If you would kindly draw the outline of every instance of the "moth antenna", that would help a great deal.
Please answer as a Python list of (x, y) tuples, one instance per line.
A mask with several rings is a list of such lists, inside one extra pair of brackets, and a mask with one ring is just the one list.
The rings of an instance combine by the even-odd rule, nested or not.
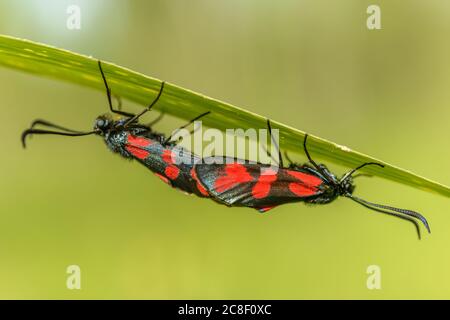
[(39, 125), (44, 126), (69, 132), (74, 133), (82, 133), (81, 131), (70, 129), (50, 122), (42, 119), (37, 119), (33, 121), (30, 127), (30, 129), (34, 129), (35, 126)]
[(390, 206), (373, 203), (360, 198), (354, 196), (350, 194), (345, 195), (345, 196), (362, 205), (372, 210), (392, 215), (401, 218), (414, 222), (418, 231), (419, 237), (420, 239), (420, 230), (419, 226), (417, 222), (414, 218), (420, 220), (424, 225), (428, 232), (431, 233), (430, 227), (426, 218), (419, 213), (414, 211), (392, 207)]
[(72, 133), (70, 132), (63, 132), (47, 130), (35, 129), (27, 129), (22, 133), (21, 138), (22, 144), (25, 149), (26, 147), (26, 137), (30, 135), (37, 134), (49, 134), (67, 136), (82, 136), (89, 135), (97, 133), (97, 131), (85, 132)]

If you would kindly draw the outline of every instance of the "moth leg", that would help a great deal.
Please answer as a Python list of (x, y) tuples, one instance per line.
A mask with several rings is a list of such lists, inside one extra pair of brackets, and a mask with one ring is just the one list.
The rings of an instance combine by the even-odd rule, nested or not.
[(124, 125), (124, 127), (126, 127), (132, 123), (136, 121), (143, 115), (152, 109), (152, 108), (158, 101), (161, 96), (164, 89), (165, 81), (161, 82), (161, 85), (158, 93), (154, 100), (142, 111), (139, 113), (130, 117)]
[(102, 67), (101, 62), (102, 61), (98, 60), (98, 66), (104, 83), (106, 91), (109, 107), (111, 112), (122, 115), (128, 117), (132, 117), (136, 116), (132, 113), (127, 112), (123, 111), (120, 110), (121, 108), (121, 101), (119, 98), (119, 110), (118, 110), (114, 109), (112, 105), (111, 93), (111, 89), (109, 87), (105, 76)]
[(159, 114), (157, 118), (156, 118), (150, 122), (144, 125), (151, 128), (153, 126), (157, 123), (164, 117), (165, 113), (163, 112)]
[[(172, 136), (179, 132), (180, 130), (185, 128), (197, 120), (211, 113), (212, 112), (208, 111), (204, 113), (203, 113), (189, 121), (189, 122), (173, 131), (173, 132), (170, 136), (166, 138), (163, 144), (167, 144), (172, 138)], [(197, 129), (193, 128), (195, 129), (191, 130), (189, 134), (193, 134)], [(176, 142), (177, 143), (180, 141)]]
[[(271, 142), (275, 145), (278, 153), (278, 166), (282, 168), (284, 167), (283, 162), (283, 160), (279, 146), (272, 134), (271, 126), (270, 121), (271, 120), (267, 119), (267, 125), (269, 133), (271, 138)], [(272, 158), (273, 159), (271, 154), (267, 154)]]

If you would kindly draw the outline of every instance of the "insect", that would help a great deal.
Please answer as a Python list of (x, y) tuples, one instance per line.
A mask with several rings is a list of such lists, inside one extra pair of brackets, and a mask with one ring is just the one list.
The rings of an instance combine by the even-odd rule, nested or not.
[[(201, 163), (194, 165), (195, 177), (198, 181), (209, 193), (212, 199), (228, 206), (242, 206), (255, 208), (261, 212), (265, 212), (279, 205), (292, 202), (304, 202), (308, 204), (327, 204), (342, 196), (350, 199), (370, 209), (404, 219), (414, 223), (420, 239), (420, 229), (416, 219), (422, 222), (430, 233), (430, 228), (426, 219), (420, 214), (414, 211), (369, 202), (353, 195), (354, 188), (352, 176), (357, 171), (366, 166), (372, 165), (385, 167), (381, 164), (373, 162), (364, 163), (346, 173), (339, 179), (323, 164), (317, 164), (311, 157), (307, 148), (307, 134), (303, 142), (303, 149), (310, 163), (301, 165), (293, 162), (286, 156), (290, 163), (288, 167), (284, 167), (280, 150), (277, 144), (279, 163), (275, 171), (272, 165), (257, 163), (247, 163), (239, 159), (220, 157), (213, 157)], [(272, 136), (270, 121), (267, 120), (268, 129), (272, 138), (272, 143), (276, 143)]]
[[(42, 134), (49, 134), (67, 136), (75, 136), (98, 135), (102, 137), (110, 150), (128, 159), (134, 159), (152, 171), (160, 178), (169, 185), (187, 193), (205, 197), (210, 196), (192, 176), (193, 165), (201, 159), (184, 148), (177, 146), (177, 142), (171, 141), (171, 136), (167, 137), (163, 134), (154, 132), (151, 127), (160, 120), (162, 115), (147, 125), (138, 123), (139, 118), (152, 109), (159, 99), (164, 89), (163, 81), (157, 96), (141, 113), (134, 114), (120, 110), (121, 101), (118, 109), (114, 109), (112, 105), (111, 92), (102, 68), (101, 61), (97, 62), (106, 90), (109, 107), (111, 112), (97, 117), (92, 131), (85, 132), (69, 129), (44, 120), (35, 120), (30, 127), (22, 133), (22, 143), (25, 148), (26, 138), (31, 135)], [(184, 128), (210, 112), (205, 112), (180, 128)], [(35, 125), (60, 130), (35, 129)]]

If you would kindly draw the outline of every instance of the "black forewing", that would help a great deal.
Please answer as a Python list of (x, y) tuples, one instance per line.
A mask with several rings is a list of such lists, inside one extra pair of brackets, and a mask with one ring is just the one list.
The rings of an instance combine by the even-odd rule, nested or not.
[[(296, 171), (283, 168), (271, 167), (269, 165), (257, 163), (239, 163), (236, 159), (221, 157), (212, 157), (204, 159), (202, 163), (195, 164), (194, 169), (198, 180), (215, 199), (230, 206), (245, 206), (259, 208), (275, 206), (284, 203), (300, 201), (317, 197), (324, 193), (325, 186), (321, 179), (308, 172), (304, 172), (300, 169)], [(297, 176), (291, 175), (300, 172), (304, 177), (303, 181)]]
[[(185, 192), (189, 193), (193, 193), (200, 196), (205, 196), (198, 188), (196, 180), (191, 177), (191, 171), (194, 165), (200, 158), (184, 148), (174, 145), (162, 145), (158, 136), (137, 135), (135, 139), (127, 142), (124, 148), (131, 147), (139, 150), (129, 154), (172, 186)], [(148, 145), (144, 142), (140, 139), (147, 139)], [(176, 178), (169, 173), (176, 174)], [(137, 140), (138, 143), (132, 143)]]

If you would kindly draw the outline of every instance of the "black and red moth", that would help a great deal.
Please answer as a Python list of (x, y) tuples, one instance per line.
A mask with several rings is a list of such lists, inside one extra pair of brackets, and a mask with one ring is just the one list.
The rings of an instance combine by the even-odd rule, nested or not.
[[(239, 159), (220, 157), (206, 158), (194, 165), (195, 177), (198, 181), (208, 192), (211, 198), (228, 206), (241, 206), (255, 208), (261, 212), (265, 212), (279, 205), (294, 202), (304, 202), (308, 204), (328, 204), (340, 196), (346, 197), (370, 209), (404, 219), (414, 223), (420, 239), (420, 229), (416, 219), (420, 220), (430, 233), (429, 224), (425, 218), (417, 212), (374, 203), (364, 200), (353, 195), (354, 187), (352, 179), (352, 175), (361, 168), (370, 165), (385, 166), (373, 162), (365, 163), (346, 173), (340, 180), (323, 164), (317, 164), (311, 157), (307, 149), (307, 135), (305, 135), (303, 147), (310, 164), (299, 165), (290, 161), (289, 167), (284, 167), (281, 154), (277, 144), (279, 161), (277, 168), (266, 164), (245, 162)], [(271, 132), (270, 120), (267, 121), (269, 132)], [(275, 143), (274, 138), (271, 143)]]
[[(30, 127), (22, 133), (22, 141), (24, 148), (27, 136), (38, 134), (50, 134), (68, 136), (82, 136), (95, 134), (102, 136), (109, 149), (128, 159), (135, 159), (153, 172), (167, 184), (186, 193), (195, 194), (201, 197), (205, 197), (209, 195), (192, 175), (194, 165), (200, 158), (184, 148), (177, 146), (177, 142), (171, 141), (171, 137), (167, 137), (163, 134), (152, 131), (152, 126), (162, 118), (159, 117), (147, 125), (138, 123), (139, 118), (153, 107), (160, 97), (164, 87), (164, 82), (162, 82), (160, 90), (157, 96), (148, 107), (138, 114), (134, 114), (115, 109), (112, 107), (111, 93), (100, 61), (97, 61), (106, 90), (110, 111), (115, 114), (105, 114), (98, 117), (95, 121), (93, 130), (88, 132), (77, 131), (60, 126), (44, 120), (35, 120)], [(56, 129), (61, 131), (35, 129), (36, 125)], [(183, 128), (198, 119), (210, 113), (206, 112), (187, 123)], [(119, 109), (121, 104), (119, 99)]]
[[(153, 107), (160, 97), (164, 87), (164, 81), (157, 96), (148, 107), (137, 115), (112, 108), (111, 92), (99, 61), (97, 61), (106, 90), (110, 111), (119, 116), (115, 117), (111, 114), (100, 115), (95, 121), (93, 130), (88, 132), (75, 131), (44, 120), (35, 120), (30, 127), (21, 134), (24, 147), (27, 136), (35, 134), (50, 134), (68, 136), (100, 135), (111, 150), (128, 159), (135, 159), (152, 171), (166, 183), (189, 194), (195, 194), (201, 197), (210, 197), (217, 202), (230, 206), (242, 206), (255, 208), (261, 212), (265, 212), (279, 205), (291, 202), (303, 202), (311, 204), (327, 204), (341, 196), (347, 197), (370, 209), (405, 219), (415, 224), (420, 238), (420, 229), (416, 219), (420, 220), (430, 232), (427, 220), (418, 212), (372, 203), (352, 195), (354, 188), (352, 181), (352, 174), (366, 165), (381, 165), (377, 163), (365, 163), (347, 173), (340, 180), (322, 164), (317, 164), (312, 160), (306, 147), (307, 134), (302, 145), (311, 165), (306, 164), (300, 165), (290, 161), (289, 167), (284, 167), (280, 151), (278, 151), (280, 164), (275, 171), (272, 166), (259, 163), (246, 163), (241, 159), (231, 159), (220, 157), (215, 161), (202, 159), (189, 151), (180, 147), (169, 138), (150, 129), (160, 118), (147, 125), (138, 123), (139, 118)], [(188, 122), (183, 128), (210, 112), (206, 112)], [(37, 125), (60, 130), (35, 129)], [(266, 122), (271, 133), (270, 121)]]

